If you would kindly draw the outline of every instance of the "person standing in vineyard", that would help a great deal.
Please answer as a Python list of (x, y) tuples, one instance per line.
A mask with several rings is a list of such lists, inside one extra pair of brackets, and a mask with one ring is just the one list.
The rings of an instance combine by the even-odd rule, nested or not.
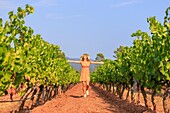
[(103, 62), (94, 62), (90, 61), (90, 56), (88, 54), (84, 54), (80, 57), (80, 61), (72, 61), (68, 60), (68, 62), (76, 63), (80, 63), (82, 67), (80, 79), (80, 82), (82, 82), (82, 86), (84, 97), (87, 97), (89, 94), (89, 90), (90, 76), (90, 71), (89, 67), (90, 69), (90, 64), (103, 64)]

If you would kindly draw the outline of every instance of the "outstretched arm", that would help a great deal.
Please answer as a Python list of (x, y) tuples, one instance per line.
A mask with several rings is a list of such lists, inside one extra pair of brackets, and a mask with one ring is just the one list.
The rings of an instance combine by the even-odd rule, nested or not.
[(92, 62), (91, 60), (91, 64), (104, 64), (104, 62)]
[(80, 63), (80, 61), (71, 60), (67, 60), (68, 62), (73, 63)]

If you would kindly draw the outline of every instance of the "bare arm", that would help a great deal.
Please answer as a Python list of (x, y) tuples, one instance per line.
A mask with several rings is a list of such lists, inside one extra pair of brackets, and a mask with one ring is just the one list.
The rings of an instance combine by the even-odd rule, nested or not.
[(67, 60), (68, 62), (73, 63), (80, 63), (80, 61), (71, 60)]
[(91, 60), (91, 64), (104, 64), (104, 62), (92, 62)]

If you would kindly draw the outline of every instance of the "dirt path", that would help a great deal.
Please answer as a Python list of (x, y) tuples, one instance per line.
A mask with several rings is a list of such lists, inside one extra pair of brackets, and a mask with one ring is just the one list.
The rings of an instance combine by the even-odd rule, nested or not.
[(152, 110), (148, 110), (144, 107), (140, 105), (137, 105), (131, 104), (128, 102), (124, 100), (118, 99), (117, 97), (110, 94), (103, 90), (99, 89), (99, 88), (92, 85), (90, 87), (90, 94), (89, 96), (85, 98), (80, 95), (82, 95), (81, 84), (78, 84), (76, 85), (61, 96), (54, 99), (45, 103), (44, 105), (40, 106), (37, 107), (32, 110), (31, 113), (141, 113), (145, 112), (146, 113), (150, 113), (151, 111)]

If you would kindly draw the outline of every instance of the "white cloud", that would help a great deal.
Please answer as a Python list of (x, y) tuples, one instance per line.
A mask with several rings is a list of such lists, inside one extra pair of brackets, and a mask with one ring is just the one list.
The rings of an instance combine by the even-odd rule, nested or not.
[(127, 0), (129, 1), (120, 2), (122, 3), (112, 4), (111, 7), (113, 8), (117, 8), (131, 5), (141, 2), (142, 1), (136, 0)]
[(67, 17), (69, 18), (75, 18), (85, 16), (81, 14), (76, 14), (78, 15), (73, 15)]
[(55, 2), (57, 1), (55, 0), (39, 0), (33, 4), (33, 6), (46, 7), (57, 6), (59, 4)]

